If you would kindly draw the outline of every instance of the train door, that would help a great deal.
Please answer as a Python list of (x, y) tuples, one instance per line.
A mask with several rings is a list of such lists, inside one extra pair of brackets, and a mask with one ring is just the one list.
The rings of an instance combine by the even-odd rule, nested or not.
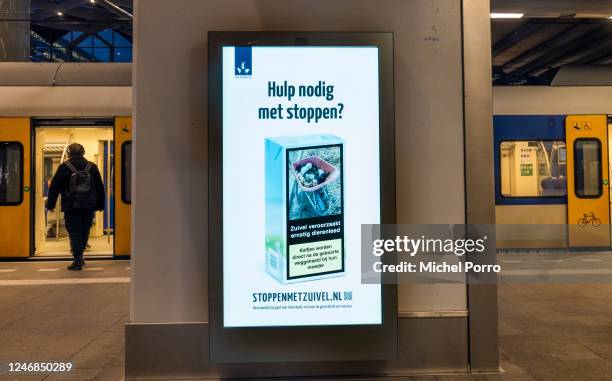
[(115, 119), (115, 146), (116, 170), (114, 174), (114, 180), (115, 224), (115, 256), (126, 256), (130, 255), (131, 203), (131, 168), (132, 146), (132, 121), (130, 117), (119, 117)]
[(569, 115), (566, 120), (567, 168), (568, 190), (568, 235), (570, 247), (610, 247), (610, 221), (608, 157), (608, 146), (607, 115)]
[(105, 257), (113, 255), (113, 239), (112, 203), (110, 189), (114, 163), (112, 155), (113, 139), (113, 131), (112, 120), (78, 120), (74, 119), (62, 120), (33, 119), (34, 145), (33, 185), (35, 189), (33, 212), (33, 237), (34, 255), (42, 257), (67, 257), (71, 256), (68, 234), (61, 209), (61, 195), (53, 211), (46, 209), (46, 203), (50, 182), (60, 164), (68, 160), (67, 147), (74, 142), (84, 146), (86, 159), (96, 164), (100, 171), (106, 192), (106, 210), (95, 214), (89, 237), (88, 247), (84, 253), (86, 257)]
[(27, 257), (30, 253), (30, 123), (29, 118), (0, 118), (0, 257)]
[[(608, 161), (609, 159), (608, 168), (608, 179), (612, 180), (612, 155), (609, 153), (612, 152), (612, 116), (608, 115), (608, 131), (607, 135), (608, 141)], [(611, 198), (609, 203), (610, 209), (609, 207), (610, 212), (611, 224), (610, 228), (611, 232), (611, 247), (612, 245), (612, 185), (609, 180), (608, 184), (608, 188), (609, 194)]]

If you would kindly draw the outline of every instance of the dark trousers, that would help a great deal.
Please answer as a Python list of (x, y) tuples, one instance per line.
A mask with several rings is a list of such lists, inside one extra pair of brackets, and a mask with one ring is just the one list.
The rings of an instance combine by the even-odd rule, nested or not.
[(70, 242), (73, 255), (76, 260), (81, 260), (87, 244), (89, 236), (89, 232), (93, 222), (94, 211), (69, 211), (64, 214), (66, 228), (69, 234)]

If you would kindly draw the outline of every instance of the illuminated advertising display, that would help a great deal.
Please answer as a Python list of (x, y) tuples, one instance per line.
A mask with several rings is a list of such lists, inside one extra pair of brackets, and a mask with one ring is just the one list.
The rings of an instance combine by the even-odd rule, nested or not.
[(223, 46), (222, 54), (222, 189), (223, 327), (236, 327), (351, 325), (382, 325), (382, 300), (381, 285), (361, 283), (361, 224), (381, 224), (380, 110), (379, 99), (379, 47), (365, 46)]

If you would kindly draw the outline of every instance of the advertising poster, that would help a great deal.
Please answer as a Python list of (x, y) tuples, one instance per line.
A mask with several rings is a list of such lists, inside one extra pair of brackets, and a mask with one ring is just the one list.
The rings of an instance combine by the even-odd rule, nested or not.
[(361, 283), (361, 224), (379, 224), (380, 220), (379, 84), (379, 49), (373, 46), (263, 46), (243, 47), (227, 46), (222, 49), (223, 69), (223, 296), (224, 327), (233, 327), (348, 325), (382, 325), (381, 285)]

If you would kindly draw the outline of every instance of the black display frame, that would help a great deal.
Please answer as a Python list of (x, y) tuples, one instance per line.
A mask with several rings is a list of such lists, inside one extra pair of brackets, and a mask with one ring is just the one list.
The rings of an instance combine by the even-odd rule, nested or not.
[(377, 46), (379, 53), (379, 83), (381, 206), (381, 224), (395, 224), (395, 138), (394, 105), (393, 34), (389, 32), (212, 32), (208, 32), (208, 154), (209, 165), (208, 182), (208, 236), (209, 326), (209, 359), (211, 363), (276, 363), (280, 362), (392, 360), (397, 358), (397, 286), (390, 284), (382, 284), (382, 325), (326, 325), (289, 327), (285, 326), (225, 328), (223, 322), (223, 202), (222, 175), (223, 111), (222, 48), (226, 46)]

